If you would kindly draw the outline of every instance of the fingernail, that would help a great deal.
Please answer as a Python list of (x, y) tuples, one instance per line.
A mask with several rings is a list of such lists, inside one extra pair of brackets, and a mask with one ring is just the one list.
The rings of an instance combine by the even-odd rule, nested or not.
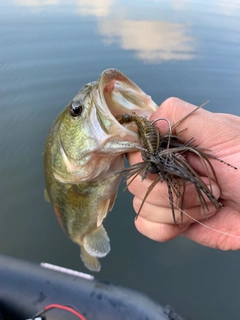
[(185, 231), (191, 224), (189, 222), (187, 223), (183, 223), (178, 225), (181, 230), (181, 232)]
[[(218, 199), (220, 196), (220, 190), (218, 186), (214, 184), (214, 185), (209, 186), (211, 185), (209, 185), (207, 186), (209, 191), (209, 195), (210, 194), (214, 196), (214, 198)], [(211, 198), (209, 198), (202, 190), (202, 195), (207, 203), (212, 203)], [(199, 200), (199, 195), (198, 198), (199, 203), (201, 203), (200, 198)]]
[(220, 196), (220, 188), (215, 184), (211, 185), (211, 186), (209, 185), (207, 186), (208, 188), (214, 196), (214, 197), (218, 199)]
[(214, 207), (215, 210), (212, 212), (208, 212), (206, 213), (205, 211), (205, 215), (208, 219), (209, 218), (216, 214), (217, 211)]
[(201, 208), (202, 213), (205, 218), (209, 218), (216, 214), (217, 213), (217, 209), (213, 206), (215, 205), (210, 204), (209, 203), (208, 208)]

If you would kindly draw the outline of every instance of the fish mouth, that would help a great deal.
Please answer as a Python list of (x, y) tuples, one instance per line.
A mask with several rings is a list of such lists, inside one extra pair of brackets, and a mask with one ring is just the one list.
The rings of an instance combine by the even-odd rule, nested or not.
[[(139, 116), (149, 118), (153, 112), (157, 110), (158, 106), (153, 101), (150, 96), (143, 91), (132, 81), (119, 71), (116, 69), (111, 68), (104, 71), (100, 76), (97, 82), (98, 86), (98, 94), (102, 107), (98, 116), (103, 118), (99, 121), (102, 127), (104, 122), (106, 125), (106, 119), (109, 119), (111, 123), (111, 132), (115, 131), (116, 135), (119, 130), (121, 136), (128, 136), (131, 141), (133, 137), (136, 142), (136, 133), (137, 129), (134, 123), (121, 124), (116, 120), (116, 116), (127, 114), (131, 114), (134, 112)], [(107, 128), (105, 126), (104, 131), (106, 132)]]

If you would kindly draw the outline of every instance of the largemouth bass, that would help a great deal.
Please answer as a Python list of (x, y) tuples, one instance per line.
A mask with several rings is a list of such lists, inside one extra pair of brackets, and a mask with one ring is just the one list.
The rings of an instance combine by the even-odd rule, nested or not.
[(61, 113), (52, 126), (48, 135), (44, 152), (44, 158), (46, 189), (47, 196), (51, 202), (58, 219), (65, 232), (81, 249), (81, 257), (86, 267), (93, 271), (99, 271), (101, 267), (98, 259), (107, 255), (110, 250), (109, 238), (102, 224), (108, 213), (113, 207), (121, 177), (116, 171), (123, 170), (124, 154), (135, 150), (139, 147), (138, 134), (125, 125), (123, 126), (116, 120), (115, 116), (132, 112), (148, 118), (157, 109), (157, 105), (152, 101), (151, 97), (145, 94), (137, 85), (116, 69), (108, 69), (102, 73), (97, 81), (85, 85)]

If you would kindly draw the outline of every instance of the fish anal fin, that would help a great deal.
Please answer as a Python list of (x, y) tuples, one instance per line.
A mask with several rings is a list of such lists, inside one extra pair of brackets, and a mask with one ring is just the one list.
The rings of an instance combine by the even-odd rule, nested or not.
[(106, 256), (109, 252), (111, 248), (110, 249), (110, 244), (109, 242), (110, 240), (103, 226), (102, 225), (92, 232), (84, 236), (83, 243), (84, 247), (88, 254), (89, 254), (94, 257), (102, 257)]
[(101, 269), (101, 265), (98, 259), (98, 258), (95, 257), (90, 255), (84, 248), (84, 247), (81, 246), (81, 255), (80, 255), (83, 262), (86, 268), (87, 268), (92, 271), (99, 272)]

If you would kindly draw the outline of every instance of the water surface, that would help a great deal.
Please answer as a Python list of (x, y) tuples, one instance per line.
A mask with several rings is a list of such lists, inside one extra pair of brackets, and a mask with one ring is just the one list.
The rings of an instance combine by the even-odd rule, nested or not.
[[(117, 68), (135, 82), (159, 104), (169, 96), (176, 96), (197, 105), (210, 100), (206, 108), (214, 112), (224, 112), (240, 115), (239, 103), (240, 99), (240, 0), (223, 1), (163, 1), (127, 1), (107, 0), (103, 1), (23, 0), (2, 0), (0, 6), (0, 91), (1, 95), (0, 138), (1, 161), (0, 166), (1, 181), (0, 190), (0, 252), (37, 262), (45, 261), (82, 271), (86, 271), (79, 257), (79, 248), (64, 235), (58, 224), (51, 206), (43, 200), (44, 183), (42, 154), (47, 133), (52, 122), (83, 85), (96, 79), (103, 70), (110, 67)], [(203, 247), (181, 237), (167, 243), (156, 243), (140, 235), (135, 229), (133, 221), (132, 196), (128, 193), (120, 192), (114, 209), (105, 224), (111, 239), (112, 252), (102, 262), (102, 270), (97, 277), (144, 292), (162, 304), (171, 304), (186, 319), (224, 320), (238, 317), (240, 290), (239, 272), (240, 252), (223, 252)]]

